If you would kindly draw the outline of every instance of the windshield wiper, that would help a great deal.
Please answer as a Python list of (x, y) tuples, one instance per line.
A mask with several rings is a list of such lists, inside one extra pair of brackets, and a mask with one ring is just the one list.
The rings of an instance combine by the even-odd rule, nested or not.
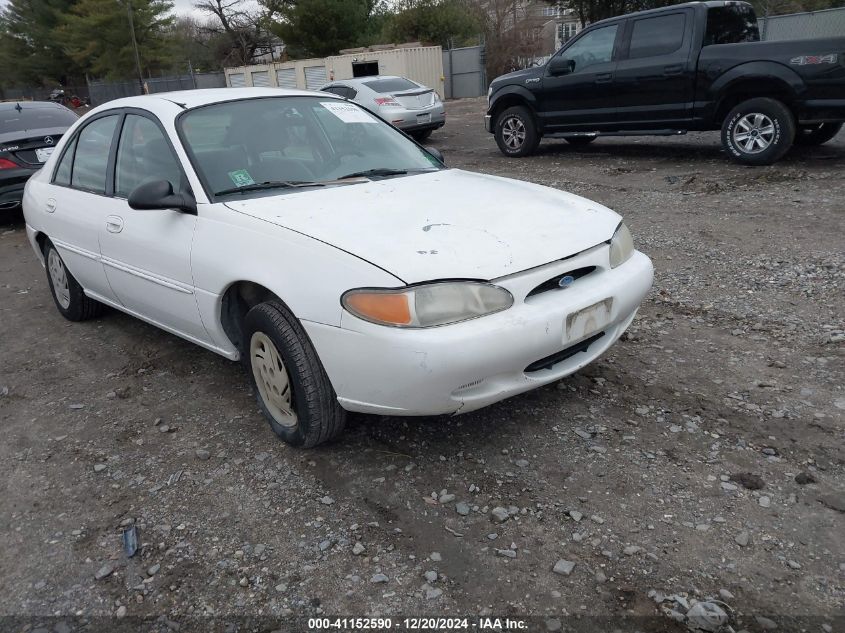
[(373, 169), (355, 172), (338, 177), (336, 180), (341, 180), (361, 177), (380, 176), (384, 176), (405, 175), (410, 171), (406, 169), (376, 168)]
[(293, 188), (313, 186), (324, 186), (325, 183), (313, 181), (266, 181), (261, 183), (255, 183), (239, 187), (235, 187), (215, 192), (214, 195), (216, 196), (277, 188)]

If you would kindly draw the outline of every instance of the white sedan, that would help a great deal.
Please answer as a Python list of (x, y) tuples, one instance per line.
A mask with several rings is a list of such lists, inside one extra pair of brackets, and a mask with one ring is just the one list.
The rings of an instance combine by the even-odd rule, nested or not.
[(60, 313), (74, 322), (99, 315), (104, 305), (116, 308), (245, 365), (263, 411), (276, 434), (293, 445), (311, 447), (334, 436), (342, 429), (347, 411), (393, 415), (451, 414), (470, 411), (549, 383), (580, 369), (606, 351), (628, 327), (652, 282), (652, 262), (637, 250), (621, 217), (597, 203), (550, 188), (445, 167), (438, 152), (422, 148), (365, 109), (325, 93), (250, 88), (190, 91), (121, 99), (94, 109), (65, 134), (51, 158), (25, 186), (24, 209), (29, 240), (46, 267), (50, 290)]

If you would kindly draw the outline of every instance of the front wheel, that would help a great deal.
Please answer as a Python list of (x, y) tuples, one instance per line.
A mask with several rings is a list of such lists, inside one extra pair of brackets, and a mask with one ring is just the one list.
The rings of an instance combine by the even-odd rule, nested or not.
[(244, 323), (244, 342), (245, 364), (257, 393), (259, 406), (274, 432), (287, 443), (298, 447), (309, 448), (333, 438), (341, 432), (345, 423), (345, 411), (341, 408), (329, 379), (306, 333), (294, 315), (279, 302), (267, 302), (255, 306), (247, 313)]
[(522, 106), (516, 106), (504, 110), (497, 118), (494, 132), (497, 145), (502, 153), (510, 157), (520, 157), (532, 154), (540, 143), (540, 135), (533, 117), (529, 109)]
[(780, 159), (792, 145), (796, 130), (795, 122), (792, 113), (782, 102), (768, 98), (754, 98), (741, 103), (734, 108), (723, 122), (721, 135), (723, 147), (736, 162), (749, 165), (769, 165)]
[(820, 145), (834, 138), (843, 127), (843, 122), (837, 123), (823, 123), (814, 125), (800, 126), (796, 134), (795, 143), (800, 145), (811, 146)]

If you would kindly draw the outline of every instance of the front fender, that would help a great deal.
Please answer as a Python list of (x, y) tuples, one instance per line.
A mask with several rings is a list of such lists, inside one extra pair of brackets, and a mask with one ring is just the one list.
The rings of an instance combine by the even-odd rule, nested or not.
[(507, 104), (508, 107), (518, 101), (526, 103), (532, 107), (537, 103), (536, 95), (525, 87), (517, 84), (507, 84), (497, 89), (491, 94), (487, 113), (492, 115), (496, 111)]

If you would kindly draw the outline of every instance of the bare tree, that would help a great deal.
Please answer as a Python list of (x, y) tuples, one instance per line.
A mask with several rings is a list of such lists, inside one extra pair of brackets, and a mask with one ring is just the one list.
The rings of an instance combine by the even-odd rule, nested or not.
[(243, 0), (201, 0), (193, 5), (199, 10), (209, 14), (212, 19), (201, 27), (210, 33), (224, 36), (222, 43), (230, 50), (222, 52), (222, 65), (246, 65), (252, 61), (258, 50), (266, 47), (271, 36), (266, 26), (272, 18), (274, 9), (271, 4), (263, 4), (252, 10), (245, 8)]
[(539, 37), (539, 26), (531, 15), (525, 13), (525, 4), (516, 0), (472, 0), (472, 9), (478, 16), (484, 26), (486, 66), (488, 77), (492, 78), (521, 67), (523, 60), (532, 58), (542, 53), (542, 43)]

